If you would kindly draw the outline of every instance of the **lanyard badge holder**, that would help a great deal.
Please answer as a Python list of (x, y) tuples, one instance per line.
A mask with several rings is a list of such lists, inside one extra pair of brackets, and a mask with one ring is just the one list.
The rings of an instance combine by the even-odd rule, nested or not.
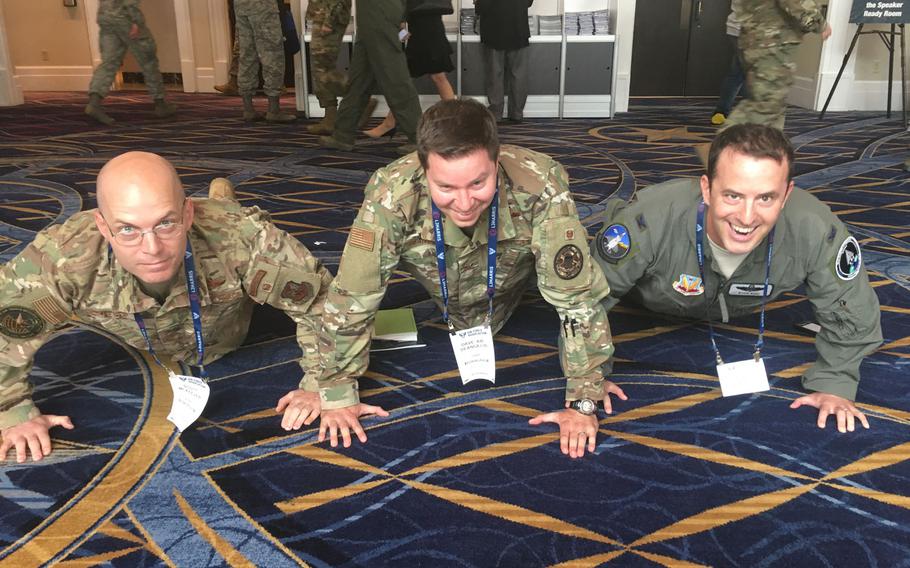
[(450, 338), (463, 385), (475, 380), (487, 380), (495, 384), (495, 357), (491, 326), (493, 311), (493, 300), (495, 292), (495, 279), (497, 258), (499, 198), (497, 189), (490, 206), (487, 254), (488, 262), (486, 283), (488, 302), (488, 309), (483, 325), (459, 331), (455, 329), (449, 318), (448, 305), (449, 298), (445, 256), (445, 247), (441, 212), (431, 199), (432, 214), (437, 263), (443, 306), (443, 318), (449, 328)]
[(167, 370), (173, 393), (173, 403), (167, 419), (176, 425), (181, 433), (198, 419), (204, 409), (210, 394), (210, 388), (207, 383), (208, 376), (204, 366), (204, 341), (201, 320), (201, 308), (193, 254), (189, 240), (187, 239), (184, 266), (198, 358), (197, 363), (200, 370), (200, 377), (176, 374), (160, 361), (152, 345), (142, 316), (138, 313), (133, 314), (139, 329), (147, 344), (148, 350), (158, 365)]
[[(760, 324), (753, 358), (725, 364), (718, 348), (710, 316), (707, 294), (705, 294), (706, 318), (717, 365), (717, 371), (723, 397), (766, 391), (770, 389), (764, 363), (761, 357), (765, 324), (765, 307), (768, 294), (774, 234), (774, 227), (768, 235), (765, 278), (761, 301)], [(696, 235), (696, 253), (702, 284), (707, 287), (704, 268), (705, 261), (704, 252), (704, 222), (706, 205), (702, 202), (698, 207), (695, 229)]]

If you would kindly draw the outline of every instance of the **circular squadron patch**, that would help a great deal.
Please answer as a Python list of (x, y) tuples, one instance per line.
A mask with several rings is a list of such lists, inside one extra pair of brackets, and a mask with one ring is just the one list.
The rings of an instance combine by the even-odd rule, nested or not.
[(835, 268), (837, 276), (843, 280), (851, 280), (859, 275), (862, 261), (862, 257), (859, 244), (853, 236), (848, 236), (841, 245), (835, 263)]
[(34, 337), (38, 335), (44, 330), (45, 324), (44, 320), (35, 312), (30, 309), (23, 307), (14, 306), (0, 309), (0, 332), (11, 338), (18, 339), (26, 339)]
[(597, 248), (599, 255), (605, 260), (612, 263), (616, 263), (627, 255), (630, 250), (630, 237), (627, 228), (621, 224), (612, 224), (598, 235)]
[(576, 277), (582, 271), (584, 260), (581, 250), (576, 245), (568, 244), (559, 249), (554, 259), (554, 269), (559, 278), (566, 280), (570, 280)]

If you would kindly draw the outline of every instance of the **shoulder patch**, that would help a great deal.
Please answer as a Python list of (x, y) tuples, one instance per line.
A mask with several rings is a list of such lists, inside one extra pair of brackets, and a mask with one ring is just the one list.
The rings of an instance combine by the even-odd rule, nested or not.
[(34, 311), (28, 308), (17, 306), (12, 306), (0, 310), (0, 332), (8, 337), (15, 339), (27, 339), (38, 336), (45, 329), (45, 321)]
[(372, 252), (374, 247), (375, 235), (373, 231), (360, 227), (352, 227), (350, 231), (349, 242), (351, 246)]
[(66, 313), (52, 297), (48, 295), (37, 299), (33, 301), (32, 305), (37, 313), (45, 320), (53, 325), (59, 324), (67, 320), (68, 316)]
[(840, 246), (839, 251), (835, 260), (835, 269), (837, 276), (841, 279), (846, 281), (851, 280), (859, 274), (862, 262), (862, 256), (859, 244), (853, 236), (848, 236)]
[(579, 247), (573, 244), (569, 244), (561, 247), (554, 257), (554, 269), (558, 277), (565, 280), (574, 279), (581, 272), (584, 262), (584, 257)]
[(631, 240), (628, 230), (623, 224), (612, 224), (599, 234), (597, 238), (597, 250), (599, 255), (605, 260), (611, 263), (615, 263), (625, 257), (630, 252)]
[(281, 294), (281, 298), (286, 299), (294, 303), (298, 304), (309, 298), (312, 298), (314, 294), (313, 286), (307, 282), (298, 282), (288, 281), (282, 290)]

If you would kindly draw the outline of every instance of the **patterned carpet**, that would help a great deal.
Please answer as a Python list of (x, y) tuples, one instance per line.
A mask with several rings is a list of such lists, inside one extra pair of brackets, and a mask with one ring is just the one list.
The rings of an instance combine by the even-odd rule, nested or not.
[[(557, 406), (563, 389), (556, 344), (557, 317), (534, 289), (495, 341), (499, 367), (496, 386), (462, 387), (440, 317), (418, 285), (401, 275), (391, 287), (386, 306), (414, 305), (426, 348), (376, 355), (361, 386), (364, 399), (392, 411), (390, 418), (367, 420), (369, 443), (342, 450), (315, 443), (313, 427), (291, 434), (281, 431), (273, 406), (300, 378), (291, 322), (275, 311), (259, 310), (246, 346), (210, 367), (212, 397), (201, 421), (178, 438), (165, 418), (170, 404), (168, 381), (148, 357), (95, 330), (71, 329), (42, 348), (32, 375), (38, 404), (45, 412), (72, 416), (76, 430), (56, 429), (53, 456), (37, 464), (4, 463), (0, 471), (0, 565), (20, 567), (59, 563), (64, 566), (506, 566), (909, 566), (910, 555), (910, 176), (900, 166), (910, 155), (910, 136), (896, 119), (868, 113), (830, 113), (822, 123), (809, 111), (789, 109), (786, 128), (797, 149), (797, 183), (830, 204), (858, 237), (881, 305), (885, 344), (862, 365), (858, 405), (870, 416), (871, 429), (848, 434), (815, 427), (815, 410), (786, 408), (801, 392), (799, 375), (815, 357), (811, 337), (798, 334), (793, 324), (811, 317), (810, 305), (800, 290), (784, 295), (768, 307), (765, 355), (773, 389), (760, 395), (720, 398), (706, 328), (619, 305), (610, 315), (618, 356), (614, 378), (630, 397), (602, 422), (595, 455), (573, 461), (561, 455), (554, 429), (530, 427), (526, 418)], [(361, 141), (353, 152), (323, 151), (301, 125), (243, 124), (239, 98), (176, 94), (180, 115), (172, 122), (156, 121), (144, 94), (113, 94), (106, 102), (118, 124), (111, 129), (92, 124), (83, 116), (84, 94), (31, 93), (25, 106), (0, 109), (0, 259), (9, 260), (40, 229), (94, 205), (94, 179), (103, 162), (126, 149), (146, 149), (171, 158), (190, 192), (202, 194), (215, 175), (233, 179), (244, 204), (258, 204), (334, 269), (370, 172), (393, 159), (397, 141)], [(606, 198), (668, 179), (702, 173), (694, 147), (712, 139), (710, 100), (635, 99), (631, 111), (610, 120), (532, 120), (503, 127), (502, 140), (555, 155), (568, 167), (581, 215), (591, 222)], [(717, 327), (731, 359), (751, 353), (758, 315)]]

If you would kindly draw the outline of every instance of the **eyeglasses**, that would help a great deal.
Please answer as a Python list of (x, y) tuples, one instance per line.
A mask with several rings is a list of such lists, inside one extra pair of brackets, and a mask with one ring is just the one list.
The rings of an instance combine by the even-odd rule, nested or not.
[(154, 233), (155, 237), (162, 240), (170, 240), (175, 238), (181, 234), (181, 229), (183, 225), (182, 221), (176, 221), (168, 219), (163, 220), (149, 230), (141, 230), (128, 225), (122, 227), (115, 232), (103, 217), (104, 221), (115, 240), (120, 244), (126, 246), (137, 246), (142, 242), (143, 236), (150, 233)]

